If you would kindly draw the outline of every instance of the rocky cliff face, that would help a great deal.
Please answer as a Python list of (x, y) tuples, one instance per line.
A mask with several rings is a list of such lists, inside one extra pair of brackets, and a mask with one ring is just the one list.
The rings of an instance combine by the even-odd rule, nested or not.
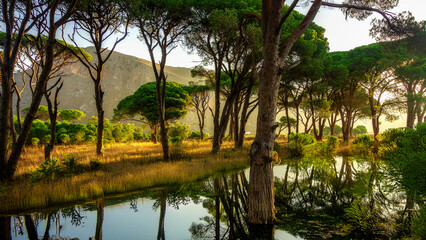
[[(121, 99), (133, 93), (142, 85), (151, 81), (155, 81), (152, 67), (150, 62), (146, 60), (114, 52), (109, 60), (104, 67), (102, 83), (102, 87), (105, 93), (104, 98), (104, 103), (105, 117), (111, 119), (113, 115), (113, 110)], [(94, 96), (94, 86), (86, 68), (80, 63), (76, 62), (63, 68), (63, 74), (64, 85), (59, 95), (60, 109), (77, 109), (82, 111), (87, 115), (83, 122), (92, 116), (96, 116), (96, 110)], [(185, 84), (194, 80), (191, 76), (189, 68), (175, 67), (166, 67), (167, 80)], [(187, 114), (184, 119), (178, 120), (183, 123), (188, 123), (193, 131), (198, 130), (197, 119), (195, 109), (189, 109)], [(31, 94), (28, 86), (22, 95), (22, 100), (21, 109), (29, 106), (31, 98)], [(206, 127), (207, 132), (212, 132), (212, 118), (210, 112), (207, 112)], [(249, 127), (248, 131), (252, 131), (252, 127), (255, 119), (252, 117), (248, 124)], [(16, 74), (15, 77), (18, 83), (21, 83), (21, 74)], [(87, 48), (86, 51), (92, 53), (94, 48)], [(213, 109), (214, 103), (212, 98), (211, 106)], [(44, 99), (41, 105), (46, 105)]]

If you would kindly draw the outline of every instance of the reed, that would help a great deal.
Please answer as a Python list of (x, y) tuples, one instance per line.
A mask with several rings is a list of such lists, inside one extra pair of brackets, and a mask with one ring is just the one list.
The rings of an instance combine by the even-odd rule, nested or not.
[[(230, 150), (232, 143), (224, 142), (224, 150), (218, 155), (210, 155), (211, 142), (187, 142), (177, 147), (182, 151), (192, 160), (186, 160), (166, 162), (161, 161), (161, 145), (149, 143), (114, 144), (106, 146), (105, 156), (101, 161), (101, 165), (98, 170), (55, 176), (50, 179), (33, 183), (26, 175), (35, 169), (44, 162), (41, 149), (27, 148), (19, 165), (18, 174), (15, 181), (1, 188), (0, 197), (0, 213), (9, 214), (60, 205), (86, 201), (100, 197), (144, 189), (146, 188), (195, 181), (211, 175), (219, 171), (226, 171), (248, 167), (249, 159), (248, 150)], [(62, 159), (65, 154), (75, 154), (78, 158), (77, 164), (88, 167), (91, 159), (97, 156), (93, 154), (95, 146), (82, 145), (74, 147), (59, 146), (53, 155)]]

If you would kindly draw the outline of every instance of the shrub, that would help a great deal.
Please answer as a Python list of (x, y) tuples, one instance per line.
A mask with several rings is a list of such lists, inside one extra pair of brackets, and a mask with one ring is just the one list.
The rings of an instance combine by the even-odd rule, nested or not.
[(101, 164), (100, 160), (97, 158), (93, 158), (95, 159), (91, 159), (90, 162), (90, 169), (92, 170), (96, 170), (100, 168)]
[(278, 152), (280, 150), (280, 146), (278, 142), (274, 141), (273, 150), (273, 151)]
[(31, 145), (34, 146), (38, 146), (38, 145), (40, 141), (40, 139), (33, 137), (35, 138), (31, 138)]
[(372, 138), (367, 135), (362, 135), (358, 137), (352, 142), (352, 149), (355, 154), (364, 155), (369, 153), (374, 141)]
[(337, 148), (339, 147), (340, 142), (338, 138), (334, 136), (326, 136), (326, 140), (325, 142), (330, 149), (332, 151), (333, 151)]
[(69, 135), (64, 133), (64, 134), (59, 135), (58, 138), (59, 142), (64, 144), (68, 144), (69, 143), (71, 139)]
[(170, 141), (174, 144), (181, 144), (182, 142), (182, 138), (179, 136), (175, 136), (171, 138)]
[(180, 124), (178, 121), (177, 123), (171, 126), (170, 125), (169, 133), (169, 138), (180, 137), (182, 141), (183, 140), (187, 139), (190, 135), (189, 125), (187, 124)]
[(314, 137), (311, 135), (303, 133), (291, 133), (288, 137), (289, 144), (289, 149), (292, 156), (302, 156), (303, 154), (303, 146), (305, 146), (314, 143), (315, 141)]
[(332, 151), (330, 147), (325, 143), (321, 142), (314, 142), (314, 143), (307, 145), (303, 146), (303, 155), (310, 157), (315, 157), (326, 156), (330, 155)]
[(62, 163), (69, 172), (74, 172), (76, 170), (77, 164), (77, 159), (78, 159), (77, 155), (73, 154), (65, 154)]
[(60, 162), (59, 159), (55, 158), (48, 158), (50, 159), (46, 159), (44, 163), (38, 167), (35, 171), (30, 174), (30, 177), (33, 182), (36, 182), (44, 179), (48, 180), (50, 179), (56, 174), (60, 172), (62, 167)]

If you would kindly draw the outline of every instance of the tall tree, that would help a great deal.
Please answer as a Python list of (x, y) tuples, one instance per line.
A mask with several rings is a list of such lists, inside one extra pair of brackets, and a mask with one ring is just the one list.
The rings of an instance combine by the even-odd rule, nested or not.
[[(251, 159), (250, 177), (248, 205), (248, 221), (252, 223), (263, 224), (273, 223), (275, 217), (274, 204), (273, 179), (272, 164), (272, 153), (275, 127), (276, 106), (280, 77), (285, 66), (285, 62), (292, 46), (307, 29), (310, 24), (313, 20), (321, 5), (324, 4), (322, 0), (314, 0), (309, 10), (304, 18), (284, 40), (280, 41), (281, 32), (281, 28), (292, 11), (299, 1), (295, 0), (291, 5), (284, 13), (282, 12), (284, 1), (262, 0), (262, 8), (261, 25), (263, 36), (263, 53), (264, 59), (260, 77), (259, 90), (259, 110), (258, 114), (256, 136), (250, 151)], [(365, 5), (360, 8), (364, 10), (375, 6), (379, 7), (383, 6), (388, 8), (397, 1), (354, 1), (350, 0), (349, 3), (369, 3)], [(330, 6), (343, 7), (348, 8), (353, 6), (348, 4), (327, 4)], [(360, 18), (366, 15), (363, 11)], [(354, 11), (349, 13), (356, 14)]]
[[(19, 159), (30, 130), (31, 124), (44, 93), (47, 82), (53, 65), (56, 42), (56, 34), (59, 28), (68, 21), (74, 10), (78, 0), (74, 0), (65, 2), (57, 0), (51, 1), (4, 1), (1, 1), (2, 16), (1, 20), (5, 27), (5, 41), (2, 45), (3, 53), (0, 57), (0, 67), (2, 82), (2, 86), (0, 108), (0, 180), (12, 179)], [(13, 72), (15, 68), (17, 57), (22, 41), (24, 35), (31, 30), (37, 32), (37, 37), (46, 36), (47, 39), (44, 48), (44, 57), (42, 60), (42, 70), (38, 81), (34, 89), (34, 94), (31, 103), (29, 111), (23, 123), (21, 132), (15, 145), (9, 150), (9, 135), (11, 130), (10, 117), (11, 115)]]
[[(159, 124), (158, 107), (155, 94), (156, 94), (156, 82), (150, 82), (143, 85), (131, 95), (126, 97), (120, 101), (114, 111), (114, 120), (129, 119), (135, 120), (135, 116), (141, 120), (147, 122), (151, 129), (151, 140), (156, 143), (157, 139), (157, 129)], [(184, 116), (187, 112), (186, 110), (191, 103), (191, 98), (189, 94), (186, 90), (186, 87), (180, 84), (173, 82), (166, 82), (165, 99), (165, 120), (176, 120)]]
[[(163, 151), (163, 156), (164, 160), (169, 160), (170, 156), (165, 114), (165, 97), (167, 76), (164, 71), (168, 54), (176, 47), (180, 39), (189, 26), (192, 15), (192, 7), (190, 1), (163, 0), (148, 0), (138, 1), (129, 1), (127, 6), (133, 26), (138, 28), (140, 35), (140, 39), (142, 39), (146, 46), (150, 55), (151, 62), (156, 82), (156, 95), (160, 129), (161, 140)], [(156, 55), (157, 51), (159, 51), (159, 55)]]
[[(116, 0), (88, 0), (86, 1), (81, 1), (78, 5), (77, 11), (73, 14), (74, 26), (74, 32), (69, 37), (74, 44), (78, 46), (76, 35), (88, 42), (93, 44), (96, 63), (92, 63), (90, 58), (86, 58), (84, 54), (79, 55), (75, 55), (88, 71), (94, 85), (94, 95), (96, 106), (98, 120), (97, 129), (96, 154), (100, 156), (104, 154), (103, 138), (104, 130), (104, 115), (103, 102), (104, 92), (101, 85), (103, 68), (105, 64), (109, 59), (118, 43), (125, 39), (127, 35), (128, 25), (129, 22), (123, 9)], [(118, 34), (122, 35), (114, 40), (110, 51), (106, 51), (105, 42)]]
[[(206, 112), (208, 108), (209, 110), (209, 104), (211, 97), (211, 86), (207, 85), (197, 85), (196, 83), (190, 82), (191, 88), (191, 95), (193, 104), (196, 110), (196, 111), (200, 133), (201, 140), (205, 139), (204, 138), (204, 131)], [(207, 73), (209, 72), (204, 69), (204, 70), (198, 68), (198, 70), (196, 69), (192, 69), (191, 72), (192, 76), (194, 77), (200, 74), (205, 75), (201, 73)], [(197, 71), (200, 70), (202, 71)]]
[[(407, 118), (406, 127), (413, 128), (417, 112), (421, 109), (425, 102), (424, 95), (426, 88), (425, 79), (426, 47), (423, 45), (426, 38), (426, 21), (416, 21), (412, 14), (409, 12), (403, 12), (391, 19), (393, 25), (389, 26), (384, 20), (374, 19), (373, 26), (370, 30), (370, 35), (374, 36), (379, 41), (393, 41), (388, 44), (388, 51), (392, 51), (396, 48), (406, 47), (405, 48), (407, 56), (404, 56), (405, 62), (399, 66), (395, 68), (395, 72), (398, 84), (404, 93), (405, 102), (407, 114)], [(418, 116), (418, 121), (423, 121), (422, 116)]]

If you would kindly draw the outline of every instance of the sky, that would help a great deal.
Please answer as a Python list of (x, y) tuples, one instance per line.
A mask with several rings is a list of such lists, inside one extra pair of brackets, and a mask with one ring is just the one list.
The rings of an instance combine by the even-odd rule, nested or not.
[[(375, 17), (381, 18), (377, 13), (363, 21), (349, 18), (346, 21), (342, 12), (338, 9), (322, 7), (316, 17), (314, 22), (326, 29), (325, 35), (328, 39), (329, 43), (330, 51), (346, 51), (356, 47), (369, 44), (376, 41), (369, 36), (370, 22)], [(149, 55), (145, 45), (137, 38), (138, 32), (134, 29), (130, 31), (128, 37), (116, 47), (116, 51), (122, 53), (145, 59), (150, 61)], [(171, 52), (167, 59), (166, 65), (170, 66), (191, 68), (200, 64), (200, 58), (195, 54), (189, 54), (187, 50), (182, 47), (178, 47)], [(411, 11), (415, 17), (417, 21), (426, 20), (426, 0), (401, 0), (397, 7), (390, 11), (397, 13), (404, 11)], [(308, 9), (303, 3), (295, 9), (300, 12), (306, 13)], [(289, 4), (290, 0), (287, 0), (285, 4)], [(341, 0), (336, 0), (333, 2), (341, 2)]]

